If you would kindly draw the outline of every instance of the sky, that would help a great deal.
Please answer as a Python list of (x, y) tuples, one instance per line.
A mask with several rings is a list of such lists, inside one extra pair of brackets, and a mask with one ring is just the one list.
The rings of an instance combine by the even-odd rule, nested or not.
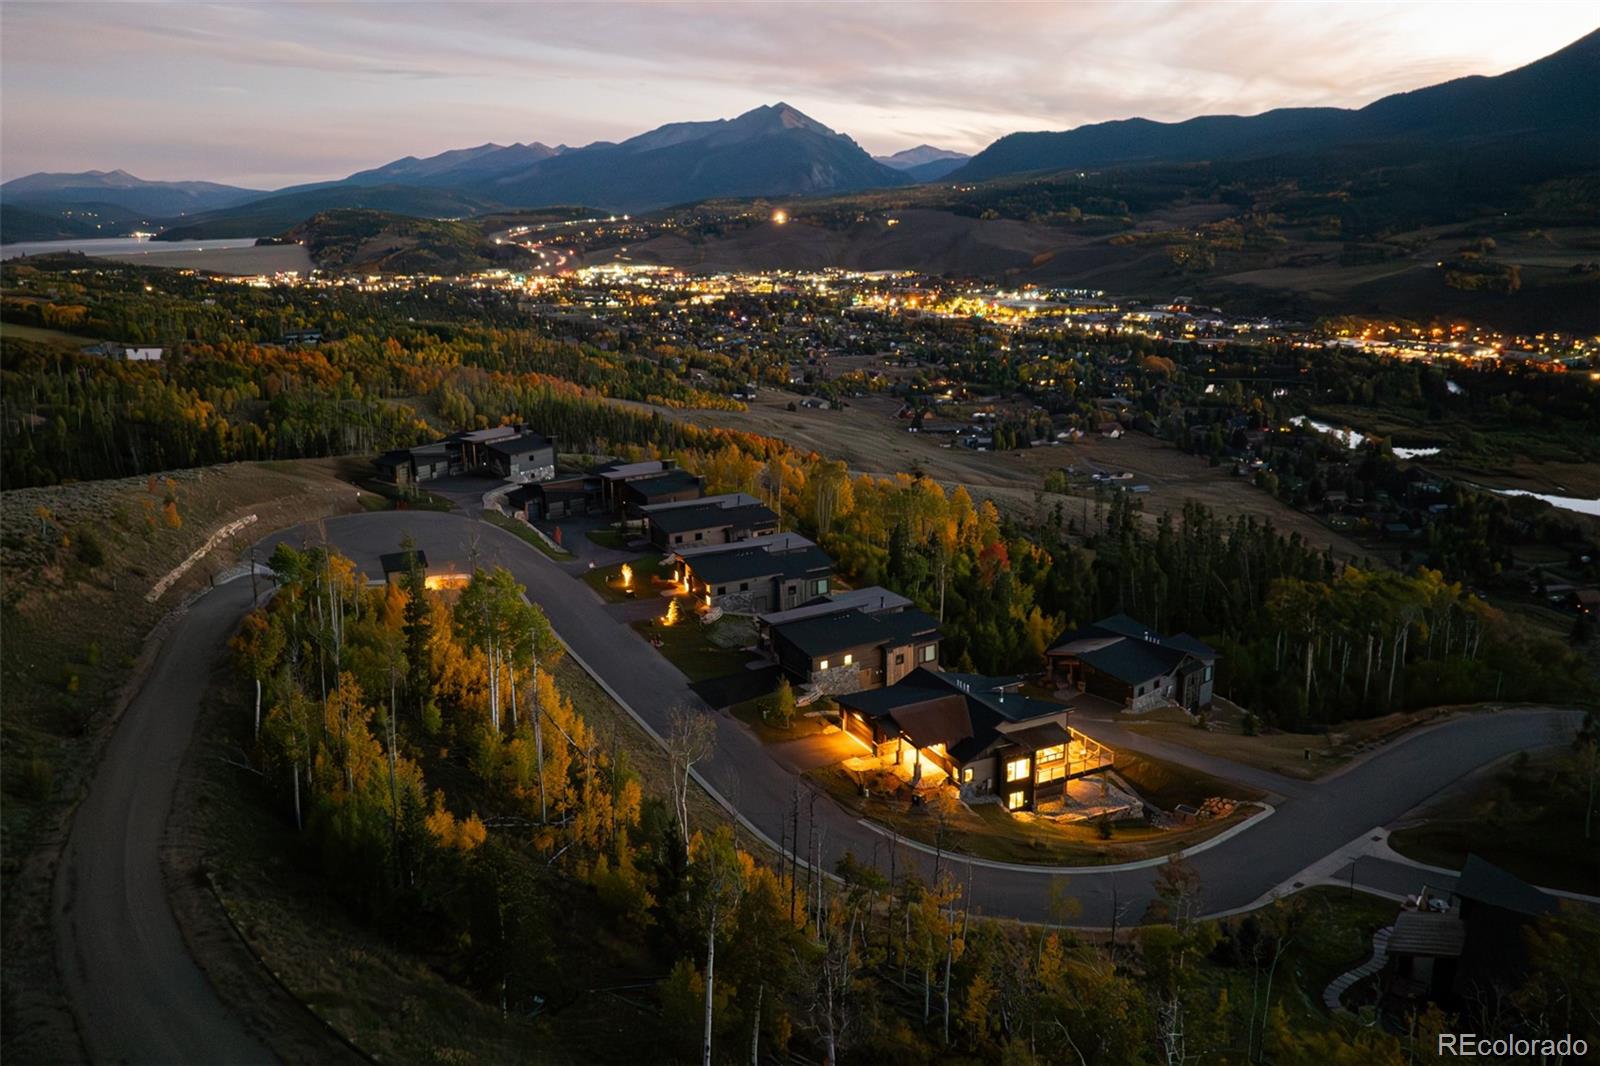
[(1280, 106), (1360, 106), (1384, 95), (1469, 74), (1499, 74), (1558, 50), (1600, 24), (1592, 2), (1262, 3), (1199, 2), (1047, 3), (434, 3), (106, 4), (6, 0), (0, 7), (0, 178), (50, 171), (121, 168), (146, 179), (204, 179), (261, 188), (334, 178), (397, 158), (492, 142), (584, 143), (624, 138), (667, 122), (728, 117), (782, 99), (880, 155), (924, 143), (973, 153), (1008, 131), (1053, 129), (1134, 116), (1170, 121), (1210, 113), (1249, 114)]

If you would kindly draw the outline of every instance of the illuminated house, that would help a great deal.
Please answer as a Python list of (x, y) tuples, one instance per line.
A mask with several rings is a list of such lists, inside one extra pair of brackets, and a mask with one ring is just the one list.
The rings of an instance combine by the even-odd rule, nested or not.
[(776, 514), (753, 497), (741, 492), (678, 502), (663, 503), (637, 508), (648, 523), (650, 541), (664, 551), (708, 545), (727, 544), (777, 532), (778, 519)]
[(697, 607), (718, 608), (730, 613), (755, 614), (788, 609), (827, 593), (833, 570), (833, 559), (817, 545), (798, 534), (784, 533), (692, 548), (684, 547), (666, 555), (676, 581), (685, 586)]
[(813, 600), (792, 609), (765, 614), (759, 619), (765, 640), (782, 670), (794, 681), (830, 694), (842, 694), (894, 684), (919, 667), (937, 668), (941, 635), (937, 620), (915, 608), (907, 598), (880, 587), (868, 587)]
[(1165, 638), (1127, 615), (1119, 614), (1062, 634), (1045, 653), (1047, 677), (1056, 684), (1121, 704), (1128, 711), (1142, 711), (1167, 703), (1176, 703), (1193, 713), (1211, 707), (1217, 651), (1187, 633)]
[(1113, 753), (1069, 726), (1067, 707), (1020, 694), (1020, 679), (989, 677), (919, 668), (895, 685), (838, 696), (843, 728), (870, 746), (879, 758), (910, 766), (921, 781), (946, 775), (967, 799), (993, 795), (1010, 810), (1028, 809), (1061, 796), (1066, 781), (1111, 768)]

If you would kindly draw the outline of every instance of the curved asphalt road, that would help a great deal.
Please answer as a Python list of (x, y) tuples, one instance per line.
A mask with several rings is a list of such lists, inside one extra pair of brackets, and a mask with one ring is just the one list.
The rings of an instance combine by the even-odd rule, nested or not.
[[(1214, 913), (1247, 906), (1369, 830), (1392, 821), (1467, 773), (1513, 750), (1561, 744), (1577, 725), (1577, 712), (1543, 710), (1462, 717), (1407, 736), (1322, 783), (1309, 783), (1237, 767), (1233, 774), (1280, 796), (1275, 814), (1190, 857), (1201, 878), (1204, 910)], [(625, 624), (639, 604), (609, 605), (573, 575), (584, 563), (557, 564), (505, 531), (458, 514), (373, 512), (327, 520), (326, 533), (335, 546), (369, 574), (378, 573), (377, 555), (395, 550), (408, 531), (437, 573), (453, 566), (465, 571), (474, 553), (482, 566), (503, 565), (513, 573), (578, 658), (659, 734), (666, 735), (669, 709), (682, 702), (708, 710), (680, 673)], [(705, 779), (752, 828), (774, 842), (790, 837), (793, 790), (799, 778), (778, 763), (749, 730), (726, 714), (716, 714), (717, 748), (702, 768)], [(1071, 891), (1082, 903), (1081, 924), (1100, 927), (1137, 921), (1153, 896), (1154, 865), (1134, 869), (1070, 871)], [(1068, 872), (971, 861), (973, 903), (991, 915), (1046, 921), (1051, 883)], [(813, 806), (803, 781), (799, 840), (810, 840), (812, 809), (824, 866), (830, 870), (847, 849), (887, 871), (892, 840), (819, 794)], [(911, 862), (931, 876), (934, 856), (901, 843), (894, 860), (901, 871)], [(296, 545), (316, 538), (302, 527), (265, 539), (264, 552), (282, 540)], [(943, 867), (966, 881), (969, 861), (946, 855)], [(1185, 749), (1170, 754), (1184, 762), (1196, 759)]]
[(53, 890), (58, 965), (90, 1058), (97, 1062), (200, 1063), (252, 1063), (276, 1061), (224, 1005), (187, 950), (168, 902), (158, 858), (180, 766), (191, 739), (212, 666), (250, 599), (250, 582), (236, 581), (211, 591), (187, 612), (167, 636), (149, 678), (124, 713), (106, 747), (86, 797), (75, 814)]

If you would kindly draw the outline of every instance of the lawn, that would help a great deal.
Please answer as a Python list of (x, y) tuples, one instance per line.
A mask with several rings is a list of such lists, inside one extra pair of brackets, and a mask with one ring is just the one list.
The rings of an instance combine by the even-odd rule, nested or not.
[(574, 557), (571, 553), (555, 550), (524, 522), (506, 516), (491, 510), (485, 510), (480, 514), (484, 520), (515, 535), (550, 558), (559, 561), (569, 561)]
[(1237, 724), (1214, 722), (1211, 729), (1203, 729), (1170, 718), (1142, 716), (1122, 720), (1120, 724), (1137, 733), (1253, 767), (1304, 780), (1315, 780), (1344, 764), (1370, 744), (1385, 742), (1409, 729), (1438, 717), (1443, 709), (1430, 709), (1339, 723), (1326, 734), (1308, 734), (1266, 731), (1254, 736), (1245, 735)]
[[(710, 626), (703, 625), (689, 612), (685, 611), (680, 622), (670, 626), (661, 625), (658, 620), (645, 619), (633, 623), (633, 628), (645, 639), (658, 638), (663, 642), (657, 650), (693, 682), (704, 681), (739, 672), (751, 658), (751, 654), (740, 649), (721, 646), (713, 640), (718, 628), (729, 623), (726, 619)], [(663, 610), (667, 601), (663, 599)]]
[[(1230, 817), (1183, 830), (1161, 830), (1136, 821), (1115, 823), (1111, 840), (1104, 839), (1092, 822), (1068, 826), (1017, 819), (996, 802), (957, 807), (946, 819), (942, 844), (947, 850), (998, 861), (1040, 865), (1106, 865), (1158, 857), (1200, 843), (1254, 813), (1242, 808)], [(854, 777), (838, 765), (810, 771), (806, 774), (843, 806), (909, 839), (930, 846), (938, 846), (939, 826), (935, 814), (927, 807), (911, 808), (903, 798), (862, 797)]]
[[(657, 596), (660, 590), (652, 580), (662, 574), (660, 556), (642, 556), (625, 563), (587, 571), (582, 578), (608, 602), (625, 602), (630, 599)], [(621, 583), (621, 568), (624, 564), (632, 567), (633, 586), (637, 591), (636, 596), (631, 596)], [(662, 597), (662, 610), (666, 611), (666, 601)]]
[(610, 528), (588, 530), (586, 534), (589, 540), (600, 546), (612, 549), (619, 550), (626, 548), (627, 538), (618, 530)]
[(1534, 884), (1590, 894), (1600, 893), (1600, 839), (1584, 844), (1583, 785), (1572, 754), (1564, 751), (1512, 757), (1486, 773), (1479, 773), (1429, 804), (1418, 823), (1393, 831), (1389, 844), (1404, 855), (1428, 864), (1459, 869), (1470, 852)]
[(394, 486), (375, 479), (362, 479), (358, 484), (362, 492), (360, 503), (368, 511), (412, 509), (416, 510), (447, 511), (453, 509), (453, 503), (444, 497), (422, 490), (406, 493)]
[(735, 704), (727, 709), (733, 716), (750, 727), (764, 743), (780, 743), (826, 732), (834, 728), (826, 715), (808, 716), (808, 712), (817, 712), (818, 704), (798, 708), (789, 725), (785, 727), (770, 721), (765, 717), (765, 711), (774, 703), (775, 695), (766, 695)]
[(1169, 811), (1181, 804), (1196, 806), (1212, 796), (1244, 801), (1259, 800), (1263, 795), (1257, 790), (1164, 760), (1138, 753), (1117, 751), (1115, 764), (1116, 772), (1130, 784), (1150, 804)]

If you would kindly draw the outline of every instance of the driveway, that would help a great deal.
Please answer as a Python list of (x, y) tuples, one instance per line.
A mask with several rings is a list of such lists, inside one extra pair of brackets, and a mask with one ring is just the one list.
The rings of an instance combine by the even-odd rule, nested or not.
[[(324, 524), (331, 541), (370, 573), (379, 554), (394, 550), (405, 531), (425, 550), (442, 558), (459, 557), (475, 534), (483, 563), (506, 566), (542, 607), (577, 659), (658, 735), (666, 735), (670, 709), (683, 704), (715, 716), (717, 749), (703, 767), (705, 783), (755, 832), (772, 844), (786, 836), (795, 790), (800, 789), (803, 818), (814, 817), (828, 869), (849, 851), (887, 871), (890, 840), (819, 793), (814, 805), (806, 798), (813, 790), (735, 719), (711, 710), (670, 663), (632, 635), (589, 587), (509, 533), (454, 514), (381, 512), (330, 519)], [(1273, 815), (1191, 856), (1202, 881), (1207, 912), (1242, 908), (1370, 828), (1384, 825), (1472, 770), (1510, 751), (1558, 743), (1577, 726), (1577, 711), (1535, 710), (1463, 717), (1402, 738), (1325, 783), (1292, 781), (1174, 746), (1150, 753), (1264, 788), (1283, 798)], [(984, 913), (1045, 921), (1052, 881), (1069, 872), (1088, 927), (1137, 920), (1153, 897), (1154, 865), (1115, 870), (1022, 868), (946, 855), (943, 867), (965, 880), (963, 866), (972, 865), (974, 902)], [(1137, 750), (1151, 750), (1153, 741), (1100, 729), (1097, 723), (1085, 731)], [(919, 863), (930, 877), (934, 858), (902, 842), (896, 864)], [(298, 528), (267, 539), (264, 548), (284, 539), (295, 544), (312, 533)]]

